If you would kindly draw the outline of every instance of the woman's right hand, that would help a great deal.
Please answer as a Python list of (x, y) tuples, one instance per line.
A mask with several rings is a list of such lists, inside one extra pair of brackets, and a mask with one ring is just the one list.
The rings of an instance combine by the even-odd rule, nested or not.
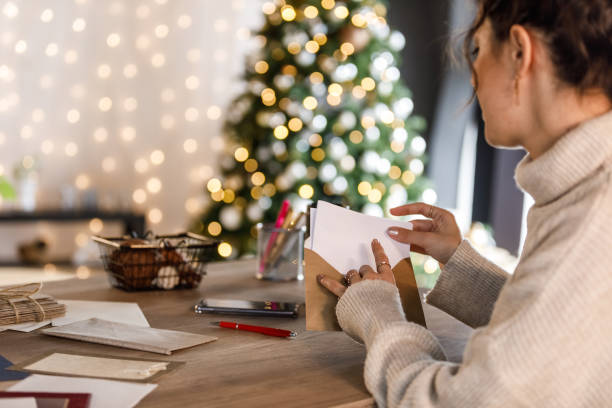
[(461, 233), (452, 213), (446, 210), (424, 203), (413, 203), (393, 208), (390, 211), (392, 215), (399, 216), (420, 214), (428, 218), (427, 220), (412, 220), (413, 230), (397, 227), (391, 227), (387, 230), (387, 234), (393, 239), (399, 242), (411, 245), (411, 251), (431, 256), (442, 264), (446, 264), (462, 241)]

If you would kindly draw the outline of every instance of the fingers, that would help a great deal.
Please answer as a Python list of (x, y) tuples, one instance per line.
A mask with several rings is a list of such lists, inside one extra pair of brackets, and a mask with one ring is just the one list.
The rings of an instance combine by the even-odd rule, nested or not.
[(393, 239), (399, 242), (403, 243), (417, 246), (422, 248), (426, 248), (430, 246), (429, 244), (435, 239), (435, 234), (430, 232), (426, 232), (414, 231), (403, 228), (397, 227), (391, 227), (387, 229), (387, 234)]
[(377, 272), (383, 274), (387, 274), (392, 273), (390, 264), (387, 256), (382, 246), (376, 238), (371, 244), (377, 268)]
[(390, 211), (391, 214), (396, 216), (411, 215), (419, 214), (424, 216), (428, 218), (433, 218), (444, 217), (447, 215), (447, 211), (429, 204), (420, 202), (418, 203), (413, 203), (393, 208)]
[(364, 280), (373, 277), (371, 276), (378, 273), (369, 265), (362, 265), (359, 270), (359, 273)]
[(424, 232), (429, 232), (433, 231), (434, 227), (434, 223), (430, 220), (411, 220), (410, 223), (412, 224), (413, 230), (412, 228), (413, 231)]
[(340, 283), (326, 276), (322, 275), (317, 275), (317, 281), (324, 287), (337, 296), (340, 297), (345, 293), (346, 287)]
[(349, 285), (349, 286), (356, 283), (360, 282), (362, 280), (360, 274), (357, 270), (353, 269), (346, 273), (346, 279)]

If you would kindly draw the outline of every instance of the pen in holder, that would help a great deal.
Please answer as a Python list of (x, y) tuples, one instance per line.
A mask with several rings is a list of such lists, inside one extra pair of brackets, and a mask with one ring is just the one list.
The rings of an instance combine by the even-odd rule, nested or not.
[(260, 224), (256, 226), (258, 239), (257, 252), (258, 257), (256, 277), (260, 279), (284, 281), (295, 280), (303, 280), (303, 251), (305, 227), (303, 226), (298, 227), (278, 228), (273, 224)]

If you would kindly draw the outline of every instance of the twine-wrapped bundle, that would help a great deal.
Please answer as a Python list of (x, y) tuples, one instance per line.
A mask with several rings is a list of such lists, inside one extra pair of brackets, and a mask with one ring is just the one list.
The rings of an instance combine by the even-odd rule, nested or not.
[(66, 308), (64, 304), (59, 304), (56, 300), (48, 296), (32, 297), (40, 291), (42, 287), (42, 282), (15, 286), (4, 288), (0, 288), (0, 326), (38, 321), (64, 316), (66, 312)]

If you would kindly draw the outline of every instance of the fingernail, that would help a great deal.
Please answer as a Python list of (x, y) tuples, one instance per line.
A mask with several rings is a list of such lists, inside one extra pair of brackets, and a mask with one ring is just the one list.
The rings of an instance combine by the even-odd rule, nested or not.
[(316, 276), (317, 280), (318, 281), (320, 282), (323, 278), (323, 276), (324, 275), (320, 274)]
[(379, 245), (380, 243), (378, 239), (374, 239), (372, 242), (372, 243), (377, 244)]
[(393, 236), (397, 236), (399, 233), (400, 232), (395, 229), (391, 228), (388, 228), (390, 229), (386, 229), (388, 230), (386, 231), (388, 235)]

